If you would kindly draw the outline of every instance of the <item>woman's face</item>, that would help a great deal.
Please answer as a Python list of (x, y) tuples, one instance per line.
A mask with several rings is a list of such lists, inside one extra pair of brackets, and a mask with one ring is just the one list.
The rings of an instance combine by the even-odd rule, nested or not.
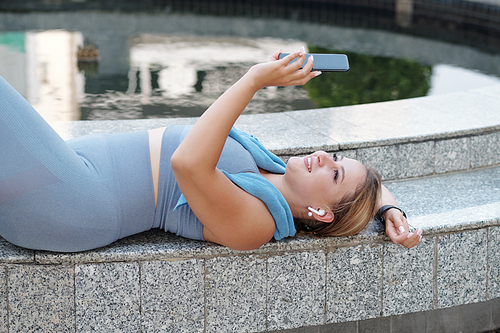
[(285, 179), (294, 193), (304, 202), (299, 205), (312, 206), (316, 209), (318, 208), (327, 209), (332, 204), (338, 204), (342, 198), (355, 192), (357, 186), (366, 182), (366, 168), (358, 161), (338, 155), (332, 157), (327, 152), (319, 151), (305, 157), (293, 157), (288, 161), (285, 175)]

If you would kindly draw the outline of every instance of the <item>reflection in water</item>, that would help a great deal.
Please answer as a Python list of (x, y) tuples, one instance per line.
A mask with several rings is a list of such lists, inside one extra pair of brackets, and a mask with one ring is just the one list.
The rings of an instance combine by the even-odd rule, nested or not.
[(431, 78), (431, 88), (427, 95), (436, 95), (467, 90), (476, 88), (480, 88), (497, 84), (500, 84), (500, 78), (486, 75), (477, 71), (472, 70), (468, 70), (455, 66), (443, 64), (433, 66), (433, 74)]
[[(100, 53), (100, 63), (79, 63), (76, 59), (76, 52), (83, 43), (84, 33), (59, 30), (0, 33), (0, 74), (8, 81), (48, 120), (65, 120), (124, 119), (198, 116), (254, 63), (267, 60), (270, 54), (281, 48), (286, 52), (296, 50), (307, 43), (297, 40), (270, 38), (255, 38), (188, 36), (142, 33), (136, 35), (114, 31), (105, 31), (92, 35)], [(440, 65), (423, 65), (414, 61), (339, 51), (349, 55), (351, 69), (349, 73), (323, 74), (305, 87), (269, 88), (259, 91), (244, 113), (276, 112), (321, 107), (358, 104), (413, 97), (466, 89), (500, 82), (498, 78), (455, 67)], [(474, 86), (458, 87), (458, 82), (474, 82)], [(310, 47), (313, 52), (327, 52), (327, 50)], [(456, 73), (462, 75), (457, 80)]]
[(46, 32), (28, 33), (26, 46), (34, 47), (32, 58), (34, 70), (27, 71), (28, 76), (34, 75), (33, 79), (39, 85), (37, 90), (34, 90), (30, 102), (37, 111), (47, 120), (80, 120), (80, 113), (78, 100), (83, 94), (83, 78), (82, 74), (78, 72), (75, 59), (77, 47), (82, 41), (82, 37), (80, 33), (71, 33), (64, 31), (44, 31)]
[[(78, 47), (83, 45), (82, 33), (59, 30), (50, 30), (37, 32), (0, 33), (0, 74), (22, 94), (47, 121), (67, 120), (119, 119), (200, 116), (207, 107), (256, 62), (264, 61), (276, 51), (277, 45), (290, 50), (298, 49), (303, 43), (268, 38), (258, 39), (203, 37), (177, 37), (145, 34), (130, 38), (128, 54), (122, 54), (122, 58), (129, 58), (130, 63), (128, 73), (102, 67), (97, 62), (89, 63), (77, 62), (76, 54)], [(265, 89), (258, 93), (245, 112), (250, 113), (276, 112), (314, 107), (303, 88), (289, 87), (282, 89)]]
[(60, 30), (20, 33), (18, 32), (0, 34), (0, 59), (2, 59), (0, 67), (0, 74), (18, 90), (47, 121), (63, 120), (80, 120), (80, 107), (77, 100), (83, 95), (84, 82), (82, 74), (78, 72), (76, 65), (76, 55), (77, 45), (81, 43), (82, 37), (80, 33), (72, 33)]
[[(297, 41), (265, 38), (255, 39), (228, 37), (214, 37), (172, 36), (144, 34), (129, 39), (130, 68), (126, 74), (87, 75), (85, 70), (86, 83), (85, 96), (81, 103), (82, 119), (113, 119), (136, 118), (181, 117), (198, 116), (254, 64), (268, 59), (270, 54), (276, 51), (277, 45), (290, 50), (298, 49), (304, 44)], [(312, 108), (314, 105), (303, 88), (288, 87), (277, 89), (265, 89), (259, 92), (245, 110), (245, 113), (263, 113)]]
[[(347, 52), (351, 68), (349, 72), (344, 75), (323, 75), (309, 82), (306, 86), (310, 96), (315, 102), (318, 107), (326, 107), (362, 104), (409, 98), (426, 96), (429, 90), (432, 71), (431, 66), (422, 65), (412, 60), (398, 59), (376, 56), (369, 56), (351, 52)], [(340, 53), (337, 51), (313, 47), (310, 51), (320, 53)]]

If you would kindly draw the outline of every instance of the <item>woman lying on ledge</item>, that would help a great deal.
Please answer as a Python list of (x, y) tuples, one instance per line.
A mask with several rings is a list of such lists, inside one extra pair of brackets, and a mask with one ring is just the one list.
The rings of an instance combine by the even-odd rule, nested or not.
[[(297, 51), (279, 61), (277, 51), (269, 62), (255, 65), (202, 115), (193, 127), (175, 126), (147, 131), (112, 135), (90, 135), (65, 142), (11, 86), (0, 77), (0, 235), (10, 242), (24, 248), (69, 252), (88, 250), (107, 245), (118, 239), (153, 228), (161, 228), (185, 237), (213, 242), (240, 250), (256, 249), (270, 240), (293, 236), (299, 231), (319, 235), (344, 236), (359, 233), (382, 206), (396, 204), (391, 194), (380, 182), (379, 174), (354, 160), (319, 151), (303, 158), (293, 157), (286, 165), (262, 146), (255, 138), (233, 128), (235, 122), (256, 92), (266, 86), (302, 85), (321, 73), (312, 71), (312, 57), (301, 70), (305, 57), (304, 51)], [(411, 234), (402, 211), (385, 207), (380, 211), (386, 221), (386, 232), (393, 241), (409, 248), (419, 243), (421, 230)], [(297, 56), (299, 61), (289, 64)]]

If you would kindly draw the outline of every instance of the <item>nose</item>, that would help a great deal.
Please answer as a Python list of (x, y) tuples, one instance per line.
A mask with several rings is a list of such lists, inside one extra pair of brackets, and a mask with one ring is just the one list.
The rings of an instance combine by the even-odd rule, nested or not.
[(317, 154), (318, 158), (318, 162), (319, 166), (323, 166), (327, 164), (335, 164), (338, 162), (335, 162), (331, 156), (327, 153), (323, 151), (319, 151)]

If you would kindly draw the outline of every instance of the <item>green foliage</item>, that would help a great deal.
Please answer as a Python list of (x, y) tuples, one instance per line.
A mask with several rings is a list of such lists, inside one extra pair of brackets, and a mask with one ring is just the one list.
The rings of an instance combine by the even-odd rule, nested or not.
[(432, 72), (432, 67), (422, 65), (412, 60), (387, 58), (388, 57), (371, 56), (355, 53), (330, 50), (313, 46), (308, 48), (310, 53), (346, 53), (349, 59), (350, 71), (346, 73), (325, 73), (307, 83), (305, 87), (308, 91), (310, 97), (318, 107), (325, 107), (351, 105), (385, 101), (425, 96), (430, 88), (430, 79)]

